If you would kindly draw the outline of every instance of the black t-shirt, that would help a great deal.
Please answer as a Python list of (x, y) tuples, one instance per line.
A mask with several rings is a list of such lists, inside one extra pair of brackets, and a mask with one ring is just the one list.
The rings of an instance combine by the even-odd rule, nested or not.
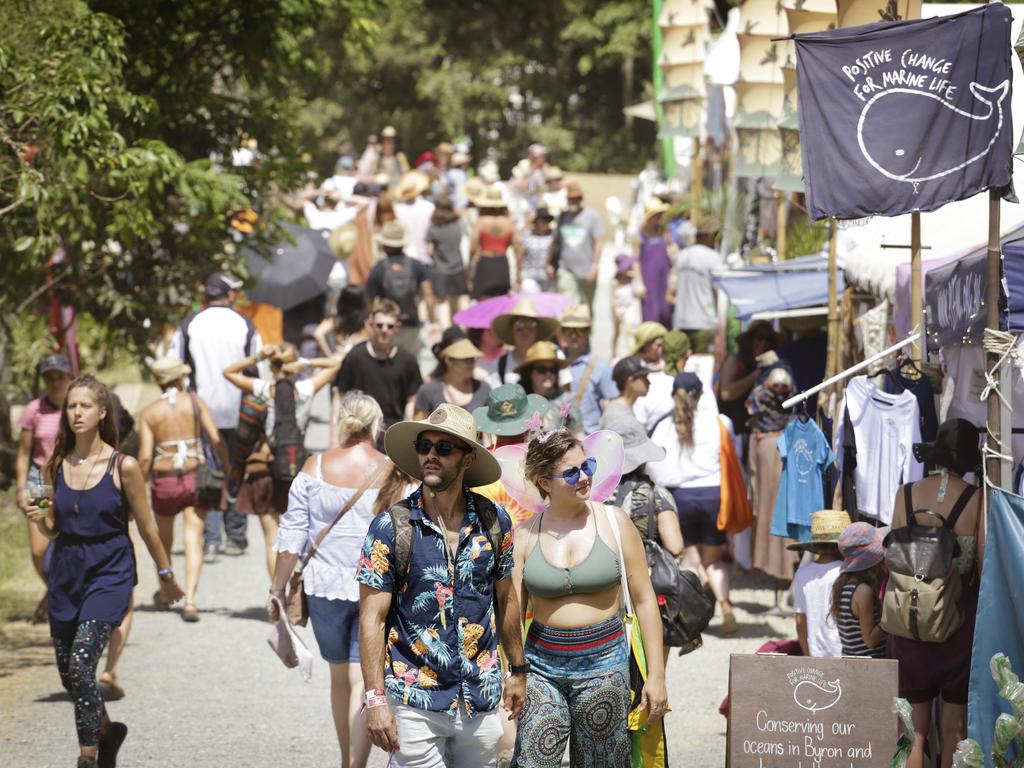
[(400, 320), (404, 326), (418, 327), (420, 323), (417, 308), (420, 285), (429, 280), (429, 270), (425, 265), (403, 254), (388, 255), (374, 265), (367, 279), (365, 290), (367, 297), (371, 301), (379, 296), (390, 299), (398, 305), (401, 313)]
[(383, 413), (385, 428), (403, 419), (406, 402), (418, 392), (422, 379), (416, 359), (408, 352), (398, 347), (393, 355), (384, 359), (374, 357), (369, 350), (370, 342), (362, 342), (354, 347), (346, 356), (333, 384), (343, 393), (353, 390), (360, 390), (374, 398), (380, 406)]

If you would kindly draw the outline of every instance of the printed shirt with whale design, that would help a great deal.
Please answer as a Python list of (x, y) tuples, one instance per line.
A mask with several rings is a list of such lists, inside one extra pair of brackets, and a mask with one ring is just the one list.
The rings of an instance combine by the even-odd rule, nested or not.
[[(461, 704), (466, 717), (496, 709), (501, 699), (501, 667), (497, 652), (498, 638), (495, 623), (495, 583), (510, 577), (513, 566), (512, 520), (501, 505), (495, 505), (503, 537), (500, 553), (494, 553), (479, 519), (474, 498), (467, 487), (463, 489), (468, 504), (457, 550), (448, 558), (444, 534), (423, 511), (421, 486), (407, 499), (411, 504), (412, 547), (405, 590), (394, 594), (386, 644), (385, 689), (392, 698), (415, 708), (454, 715)], [(370, 525), (357, 566), (356, 581), (374, 589), (393, 592), (395, 580), (395, 535), (389, 513), (377, 515)]]

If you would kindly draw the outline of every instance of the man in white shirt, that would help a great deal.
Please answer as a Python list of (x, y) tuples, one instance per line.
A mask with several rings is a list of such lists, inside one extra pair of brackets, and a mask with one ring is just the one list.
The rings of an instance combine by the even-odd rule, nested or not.
[[(223, 369), (251, 355), (258, 355), (263, 343), (251, 321), (232, 308), (242, 282), (226, 274), (217, 272), (205, 282), (205, 308), (187, 316), (176, 331), (170, 350), (192, 368), (190, 389), (198, 393), (207, 406), (230, 453), (234, 448), (242, 392), (223, 377)], [(241, 554), (247, 546), (246, 531), (247, 519), (230, 506), (223, 511), (223, 525), (227, 540), (222, 550), (228, 554)], [(204, 551), (208, 562), (214, 561), (222, 540), (220, 511), (211, 510), (207, 518), (204, 536)]]
[(837, 510), (825, 510), (812, 514), (811, 541), (790, 544), (788, 548), (797, 551), (810, 551), (814, 557), (804, 562), (797, 570), (792, 583), (794, 612), (797, 632), (803, 654), (814, 657), (838, 657), (842, 655), (842, 645), (837, 625), (831, 614), (832, 590), (835, 582), (839, 575), (842, 562), (837, 543), (839, 535), (849, 526), (850, 521), (847, 513)]
[(677, 254), (675, 262), (675, 302), (673, 316), (673, 327), (688, 332), (695, 353), (709, 352), (717, 322), (716, 291), (712, 282), (713, 271), (725, 264), (722, 255), (713, 248), (718, 225), (709, 219), (699, 225), (696, 244), (684, 248)]
[(428, 255), (426, 236), (435, 208), (434, 204), (424, 199), (421, 195), (430, 187), (430, 180), (425, 174), (418, 172), (405, 174), (395, 189), (394, 213), (397, 220), (404, 227), (406, 235), (406, 255), (426, 265), (432, 264), (432, 258)]

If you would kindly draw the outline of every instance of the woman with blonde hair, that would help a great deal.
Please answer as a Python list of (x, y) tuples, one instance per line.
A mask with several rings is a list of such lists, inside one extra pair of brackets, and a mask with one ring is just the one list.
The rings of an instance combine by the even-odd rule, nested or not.
[(648, 474), (652, 481), (670, 491), (676, 503), (684, 540), (683, 565), (700, 574), (709, 585), (722, 611), (722, 632), (728, 634), (734, 633), (738, 627), (729, 597), (730, 577), (727, 565), (723, 561), (723, 550), (727, 536), (717, 526), (721, 494), (720, 452), (721, 446), (721, 424), (713, 396), (704, 396), (703, 385), (697, 374), (683, 372), (674, 377), (672, 391), (673, 409), (656, 423), (651, 433), (652, 441), (666, 450), (665, 459), (647, 465)]
[[(313, 630), (323, 659), (329, 663), (331, 675), (331, 706), (344, 768), (365, 767), (371, 746), (362, 709), (363, 691), (359, 660), (359, 592), (355, 577), (356, 565), (383, 477), (386, 457), (375, 448), (384, 419), (377, 401), (354, 389), (341, 398), (336, 425), (340, 446), (309, 458), (291, 485), (287, 509), (280, 522), (276, 543), (277, 561), (265, 610), (273, 622), (279, 618), (278, 600), (282, 599), (290, 576), (302, 557), (313, 551), (303, 570), (303, 581)], [(329, 529), (317, 545), (317, 539)]]

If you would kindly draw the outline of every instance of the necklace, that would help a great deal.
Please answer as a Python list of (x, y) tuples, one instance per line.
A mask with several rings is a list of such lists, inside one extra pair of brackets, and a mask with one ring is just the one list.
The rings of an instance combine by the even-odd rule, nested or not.
[[(86, 487), (100, 455), (102, 452), (102, 449), (93, 455), (93, 459), (83, 483), (83, 488), (79, 489), (72, 488), (68, 482), (69, 489), (75, 492), (75, 500), (72, 508), (75, 515), (79, 515), (79, 506), (78, 502), (82, 495), (88, 488)], [(79, 465), (84, 462), (87, 456), (80, 459)]]

